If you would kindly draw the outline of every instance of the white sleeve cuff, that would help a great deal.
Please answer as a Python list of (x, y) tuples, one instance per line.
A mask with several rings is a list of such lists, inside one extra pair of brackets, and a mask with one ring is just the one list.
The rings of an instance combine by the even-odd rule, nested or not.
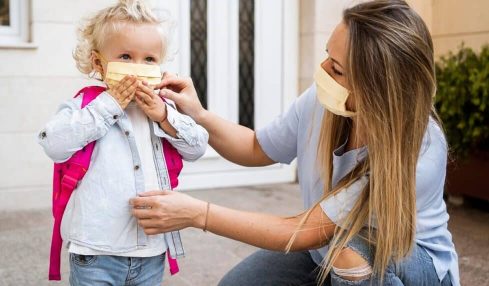
[(164, 132), (157, 123), (155, 126), (155, 135), (170, 140), (168, 141), (177, 142), (183, 140), (190, 146), (195, 146), (200, 144), (200, 137), (199, 130), (198, 126), (192, 118), (186, 115), (180, 113), (173, 107), (169, 104), (166, 104), (167, 108), (167, 120), (177, 132), (177, 138), (172, 137)]

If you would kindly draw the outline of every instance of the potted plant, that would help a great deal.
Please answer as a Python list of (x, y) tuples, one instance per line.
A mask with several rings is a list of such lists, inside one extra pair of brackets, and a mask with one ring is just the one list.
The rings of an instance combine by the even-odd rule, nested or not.
[(442, 57), (436, 65), (437, 84), (438, 86), (435, 104), (443, 124), (450, 150), (450, 158), (447, 173), (447, 179), (446, 190), (449, 195), (465, 195), (482, 199), (489, 200), (489, 45), (483, 46), (479, 54), (471, 49), (462, 45), (458, 52)]

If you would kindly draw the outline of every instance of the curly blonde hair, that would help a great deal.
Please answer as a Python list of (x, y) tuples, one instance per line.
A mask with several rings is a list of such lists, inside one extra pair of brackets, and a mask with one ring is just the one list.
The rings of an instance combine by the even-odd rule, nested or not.
[(158, 30), (162, 39), (162, 50), (161, 59), (166, 60), (170, 37), (173, 24), (169, 17), (157, 17), (145, 3), (143, 0), (119, 0), (116, 5), (101, 10), (92, 17), (83, 22), (78, 30), (78, 42), (73, 54), (78, 70), (84, 74), (89, 74), (94, 71), (91, 59), (92, 51), (98, 51), (105, 43), (106, 36), (108, 32), (116, 31), (120, 27), (120, 23), (144, 24), (153, 24), (158, 26)]

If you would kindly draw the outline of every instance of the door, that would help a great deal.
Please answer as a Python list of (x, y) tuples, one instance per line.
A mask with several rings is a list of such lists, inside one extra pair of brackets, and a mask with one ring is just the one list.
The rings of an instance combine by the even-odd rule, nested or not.
[[(156, 12), (165, 15), (165, 10), (169, 11), (176, 24), (173, 39), (174, 58), (162, 68), (172, 72), (192, 77), (202, 103), (209, 110), (224, 118), (252, 128), (256, 130), (270, 122), (277, 116), (285, 111), (292, 100), (297, 96), (298, 67), (297, 63), (298, 51), (298, 0), (224, 0), (169, 0), (153, 2)], [(295, 181), (295, 163), (290, 165), (276, 164), (268, 167), (252, 168), (242, 167), (224, 160), (210, 146), (205, 155), (195, 163), (185, 163), (180, 182), (180, 189), (188, 189), (250, 185), (283, 182)]]

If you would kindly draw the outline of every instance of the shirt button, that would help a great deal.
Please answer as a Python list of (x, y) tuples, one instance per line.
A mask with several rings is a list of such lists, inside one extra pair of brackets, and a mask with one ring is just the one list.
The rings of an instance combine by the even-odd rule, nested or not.
[(134, 168), (135, 171), (139, 170), (140, 166), (139, 168), (139, 165), (135, 165)]
[(114, 120), (115, 118), (115, 120), (119, 118), (119, 116), (118, 115), (114, 115), (113, 118)]
[(129, 136), (130, 132), (129, 131), (125, 131), (125, 135), (128, 136)]

